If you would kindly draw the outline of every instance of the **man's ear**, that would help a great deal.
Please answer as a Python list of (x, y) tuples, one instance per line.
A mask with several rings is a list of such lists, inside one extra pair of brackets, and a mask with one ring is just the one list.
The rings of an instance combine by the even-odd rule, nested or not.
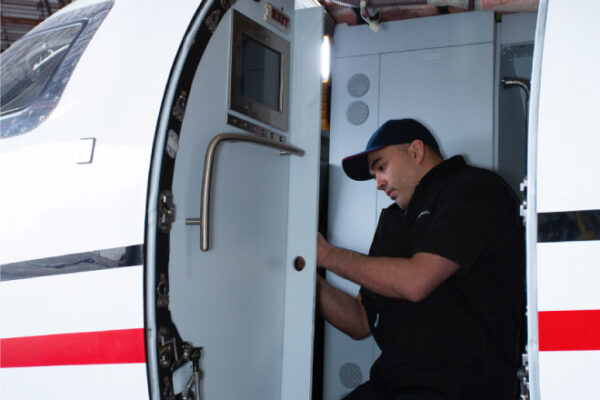
[(417, 164), (419, 164), (423, 161), (425, 154), (425, 146), (422, 140), (417, 139), (410, 143), (410, 145), (411, 155), (413, 159), (414, 160), (415, 160)]

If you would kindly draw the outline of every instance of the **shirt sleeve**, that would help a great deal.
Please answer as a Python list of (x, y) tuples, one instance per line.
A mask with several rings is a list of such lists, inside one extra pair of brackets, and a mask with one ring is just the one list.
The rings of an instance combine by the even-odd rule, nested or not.
[(463, 182), (458, 184), (452, 185), (442, 190), (432, 212), (430, 221), (417, 241), (415, 252), (424, 252), (436, 254), (455, 262), (468, 272), (502, 230), (503, 218), (508, 217), (507, 210), (511, 209), (512, 203), (505, 193), (498, 190), (497, 186), (484, 183)]

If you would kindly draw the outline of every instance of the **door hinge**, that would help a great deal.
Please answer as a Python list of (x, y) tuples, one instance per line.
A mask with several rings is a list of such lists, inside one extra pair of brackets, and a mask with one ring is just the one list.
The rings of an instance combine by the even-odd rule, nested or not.
[(529, 374), (528, 357), (528, 353), (522, 353), (522, 366), (518, 369), (517, 374), (519, 382), (520, 388), (520, 400), (529, 400), (530, 397), (529, 392)]
[(171, 229), (172, 224), (175, 219), (175, 213), (176, 209), (175, 205), (173, 201), (173, 196), (172, 191), (166, 190), (161, 192), (159, 196), (158, 213), (158, 228), (164, 233), (169, 233)]
[(528, 180), (526, 176), (520, 184), (521, 203), (520, 206), (520, 216), (524, 218), (523, 223), (525, 224), (526, 213), (527, 209), (527, 196)]
[(165, 272), (160, 274), (159, 282), (156, 289), (156, 303), (157, 307), (162, 308), (168, 308), (169, 304), (169, 288)]
[[(202, 356), (203, 347), (194, 347), (188, 342), (184, 342), (177, 331), (177, 328), (171, 323), (171, 328), (165, 325), (160, 327), (158, 331), (158, 345), (159, 365), (163, 371), (162, 381), (163, 385), (161, 395), (161, 400), (201, 400), (201, 388), (202, 372), (200, 368), (200, 360)], [(191, 361), (192, 370), (190, 377), (182, 391), (176, 395), (173, 383), (173, 376), (174, 372), (181, 368)]]

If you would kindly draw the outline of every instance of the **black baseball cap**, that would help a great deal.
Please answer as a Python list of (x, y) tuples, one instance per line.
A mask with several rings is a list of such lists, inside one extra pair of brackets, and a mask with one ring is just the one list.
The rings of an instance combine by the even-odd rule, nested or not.
[(373, 178), (370, 172), (368, 162), (368, 154), (389, 145), (409, 143), (418, 139), (439, 153), (439, 147), (436, 140), (428, 129), (416, 120), (412, 119), (400, 119), (398, 120), (389, 120), (379, 127), (372, 135), (367, 144), (365, 151), (347, 157), (342, 160), (342, 166), (347, 176), (354, 180), (361, 181), (368, 180)]

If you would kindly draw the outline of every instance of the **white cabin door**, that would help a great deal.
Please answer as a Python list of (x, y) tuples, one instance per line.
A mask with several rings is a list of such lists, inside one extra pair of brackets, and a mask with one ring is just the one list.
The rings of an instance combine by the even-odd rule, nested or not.
[[(157, 316), (158, 371), (162, 362), (172, 369), (172, 360), (180, 356), (170, 353), (169, 340), (185, 341), (194, 347), (202, 347), (200, 388), (203, 399), (309, 399), (311, 386), (317, 211), (320, 83), (318, 73), (318, 53), (321, 37), (321, 14), (316, 10), (294, 13), (292, 1), (278, 2), (293, 26), (316, 25), (306, 33), (277, 30), (264, 21), (265, 3), (239, 2), (222, 14), (196, 67), (188, 72), (189, 89), (176, 89), (173, 98), (180, 98), (185, 110), (180, 122), (166, 131), (165, 149), (177, 152), (172, 159), (172, 183), (170, 191), (175, 218), (170, 227), (167, 246), (157, 258), (157, 265), (168, 257), (168, 268), (154, 277), (158, 289), (162, 273), (163, 289), (168, 286), (168, 303), (157, 306), (157, 315), (169, 316), (177, 332), (170, 326), (168, 335)], [(289, 85), (289, 127), (283, 129), (234, 111), (229, 106), (230, 82), (234, 12), (242, 14), (291, 44), (292, 72)], [(182, 392), (191, 375), (192, 363), (168, 375), (174, 394)], [(248, 131), (250, 126), (268, 134), (262, 136)], [(207, 212), (200, 215), (203, 195)], [(212, 177), (202, 179), (208, 167)], [(209, 167), (205, 165), (207, 157), (213, 161)], [(204, 225), (208, 237), (200, 235)], [(181, 79), (186, 79), (184, 66)], [(161, 352), (169, 355), (161, 360)], [(163, 380), (161, 390), (167, 389)]]
[(600, 391), (600, 292), (597, 287), (600, 280), (600, 175), (598, 171), (598, 150), (600, 143), (598, 131), (597, 108), (600, 103), (600, 56), (597, 50), (600, 27), (594, 17), (600, 10), (600, 4), (584, 0), (570, 1), (540, 1), (532, 78), (528, 172), (529, 178), (527, 209), (528, 249), (528, 316), (531, 398), (547, 400), (571, 398), (586, 399), (597, 398)]

